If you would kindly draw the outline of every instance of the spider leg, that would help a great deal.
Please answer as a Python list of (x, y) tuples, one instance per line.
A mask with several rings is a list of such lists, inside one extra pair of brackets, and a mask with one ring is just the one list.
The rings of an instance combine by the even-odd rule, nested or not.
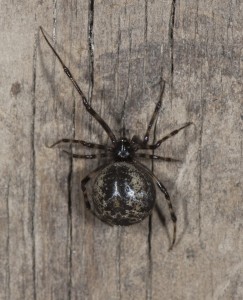
[(89, 174), (81, 180), (81, 188), (83, 193), (84, 199), (85, 204), (88, 209), (92, 208), (91, 207), (90, 202), (89, 202), (86, 188), (86, 184), (90, 181), (90, 179), (94, 177), (98, 172), (99, 171), (103, 168), (105, 167), (105, 165), (101, 165), (103, 166), (100, 166), (94, 170)]
[(176, 237), (176, 231), (177, 227), (176, 226), (177, 218), (173, 208), (171, 200), (169, 194), (166, 189), (165, 187), (159, 179), (145, 166), (137, 161), (133, 161), (136, 163), (134, 164), (137, 164), (146, 171), (149, 176), (154, 180), (159, 188), (166, 198), (170, 213), (171, 217), (171, 219), (173, 222), (173, 237), (171, 245), (169, 249), (171, 251), (175, 243)]
[(111, 151), (111, 148), (109, 148), (104, 145), (94, 143), (86, 142), (82, 140), (71, 139), (67, 139), (63, 138), (64, 139), (61, 139), (57, 141), (50, 146), (48, 147), (51, 148), (52, 148), (61, 143), (66, 143), (77, 144), (81, 144), (86, 147), (91, 148), (106, 150)]
[(158, 115), (159, 111), (161, 107), (163, 94), (164, 92), (165, 85), (165, 81), (163, 79), (161, 85), (162, 83), (161, 91), (160, 95), (159, 100), (156, 105), (155, 109), (148, 126), (143, 140), (143, 144), (146, 145), (148, 143), (149, 139), (149, 135), (152, 127)]
[(183, 162), (180, 160), (168, 157), (164, 157), (160, 156), (147, 154), (143, 153), (136, 153), (135, 156), (138, 157), (148, 159), (153, 159), (165, 161), (170, 162)]
[(97, 155), (95, 154), (81, 155), (72, 153), (65, 150), (62, 151), (66, 153), (69, 155), (74, 158), (85, 159), (92, 159), (99, 158), (97, 157), (103, 158), (108, 156), (107, 153), (102, 153)]
[(64, 63), (54, 48), (51, 44), (46, 36), (42, 27), (40, 27), (40, 29), (47, 43), (54, 53), (57, 58), (61, 64), (65, 73), (68, 77), (77, 91), (81, 97), (85, 108), (97, 121), (103, 128), (107, 133), (113, 144), (115, 144), (117, 140), (114, 134), (108, 125), (99, 115), (91, 106), (88, 102), (84, 94), (80, 88), (76, 81), (73, 77), (70, 71)]
[(140, 149), (152, 149), (152, 150), (156, 149), (165, 141), (175, 135), (183, 129), (193, 124), (192, 122), (187, 122), (187, 123), (178, 129), (175, 130), (170, 133), (164, 137), (154, 144), (148, 145), (144, 144), (146, 145), (141, 145)]

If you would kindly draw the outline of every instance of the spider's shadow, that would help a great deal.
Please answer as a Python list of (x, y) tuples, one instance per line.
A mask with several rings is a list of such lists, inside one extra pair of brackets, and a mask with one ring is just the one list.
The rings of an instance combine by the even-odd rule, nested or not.
[[(162, 210), (156, 202), (155, 206), (155, 210), (158, 215), (160, 221), (163, 227), (167, 229), (166, 219), (164, 214), (163, 214)], [(166, 230), (167, 232), (168, 235), (168, 230)]]
[(166, 218), (163, 212), (163, 208), (164, 210), (165, 206), (164, 207), (160, 207), (158, 203), (156, 201), (154, 209), (157, 214), (158, 217), (161, 225), (162, 225), (165, 231), (168, 241), (171, 243), (171, 233), (170, 233), (168, 225), (169, 223), (170, 222), (166, 221)]

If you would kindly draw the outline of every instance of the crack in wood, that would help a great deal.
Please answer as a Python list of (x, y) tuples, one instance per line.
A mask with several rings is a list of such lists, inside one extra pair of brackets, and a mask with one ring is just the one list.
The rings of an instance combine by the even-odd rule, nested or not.
[(32, 169), (32, 177), (30, 198), (31, 212), (31, 230), (32, 250), (32, 265), (33, 287), (33, 300), (37, 299), (36, 276), (36, 261), (35, 228), (35, 215), (36, 193), (36, 158), (35, 143), (36, 131), (35, 127), (36, 119), (36, 68), (37, 58), (38, 36), (38, 28), (35, 33), (34, 45), (34, 49), (32, 61), (33, 61), (32, 78), (32, 104), (31, 102), (32, 110), (31, 139), (32, 161), (31, 167)]
[(176, 0), (172, 0), (171, 9), (170, 19), (169, 30), (170, 47), (171, 61), (171, 86), (173, 85), (173, 81), (174, 65), (174, 34), (175, 18)]

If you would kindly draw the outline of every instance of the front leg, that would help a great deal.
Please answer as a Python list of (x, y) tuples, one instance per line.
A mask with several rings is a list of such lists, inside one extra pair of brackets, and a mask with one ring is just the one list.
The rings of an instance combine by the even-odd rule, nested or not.
[(178, 133), (183, 129), (193, 124), (192, 122), (187, 122), (184, 126), (180, 127), (180, 128), (173, 131), (164, 137), (154, 144), (148, 145), (144, 144), (146, 145), (141, 145), (140, 149), (149, 149), (153, 150), (156, 149), (165, 141)]

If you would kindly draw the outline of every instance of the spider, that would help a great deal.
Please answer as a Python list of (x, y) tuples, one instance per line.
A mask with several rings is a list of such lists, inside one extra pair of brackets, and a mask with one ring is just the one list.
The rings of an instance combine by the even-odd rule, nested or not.
[(47, 38), (42, 27), (39, 27), (45, 40), (61, 64), (64, 71), (81, 97), (84, 106), (87, 111), (102, 127), (106, 132), (111, 142), (111, 146), (88, 142), (81, 140), (62, 138), (50, 146), (51, 148), (61, 143), (80, 144), (88, 148), (92, 148), (101, 150), (100, 155), (92, 154), (86, 155), (74, 154), (64, 150), (68, 154), (74, 158), (85, 159), (105, 158), (106, 157), (110, 158), (110, 163), (103, 164), (94, 170), (81, 180), (81, 187), (85, 203), (87, 208), (92, 209), (88, 196), (86, 188), (87, 183), (94, 178), (92, 189), (92, 198), (93, 202), (92, 212), (101, 220), (111, 225), (129, 225), (140, 222), (152, 213), (156, 197), (156, 185), (164, 195), (167, 202), (173, 224), (173, 236), (170, 249), (174, 246), (176, 239), (176, 225), (177, 219), (171, 201), (169, 194), (163, 184), (146, 166), (139, 162), (139, 158), (165, 161), (170, 162), (179, 162), (179, 160), (168, 157), (156, 156), (158, 155), (136, 152), (139, 150), (154, 150), (160, 147), (163, 142), (175, 135), (183, 129), (192, 124), (192, 122), (188, 122), (179, 128), (173, 131), (153, 144), (149, 144), (149, 140), (150, 132), (158, 116), (162, 101), (165, 85), (164, 80), (162, 83), (160, 96), (153, 113), (142, 141), (137, 135), (128, 140), (125, 134), (125, 130), (123, 130), (121, 135), (118, 139), (109, 126), (93, 108), (88, 102), (83, 92), (62, 60)]

